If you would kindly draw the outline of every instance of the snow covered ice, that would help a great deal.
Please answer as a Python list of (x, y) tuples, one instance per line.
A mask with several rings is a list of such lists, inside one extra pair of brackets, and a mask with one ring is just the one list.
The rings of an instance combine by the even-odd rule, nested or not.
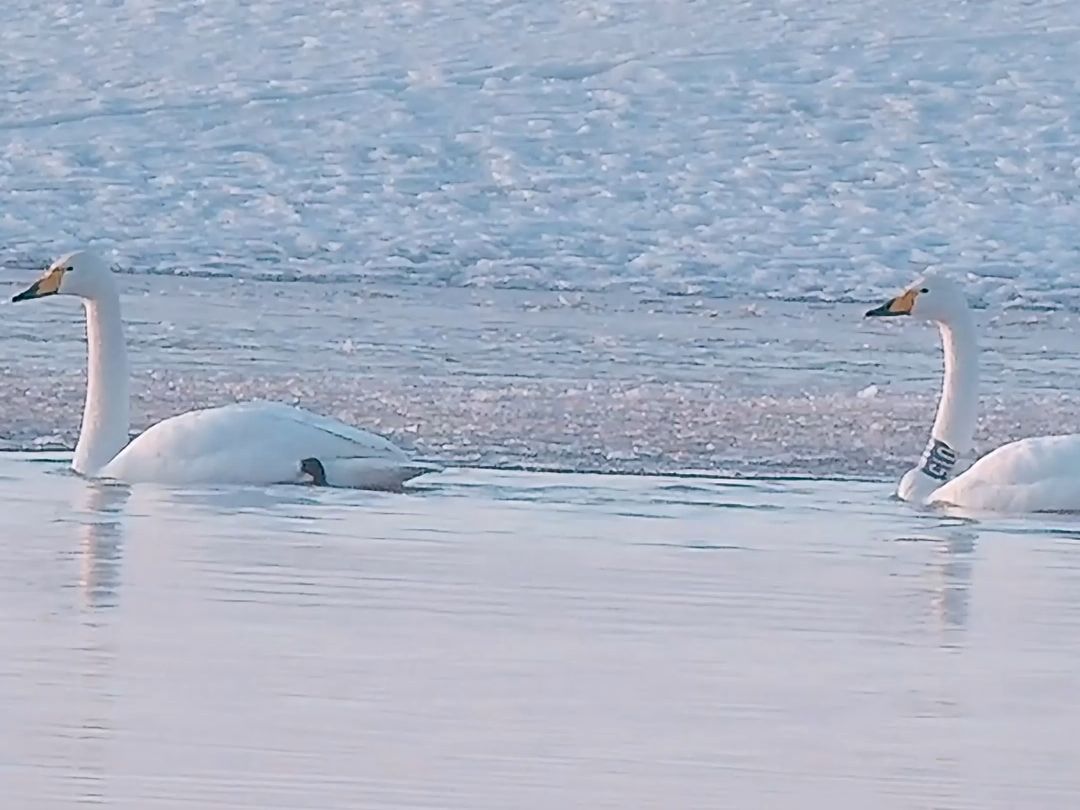
[(58, 242), (96, 240), (138, 272), (213, 272), (248, 277), (379, 278), (409, 283), (761, 295), (770, 297), (861, 298), (906, 280), (915, 265), (937, 262), (974, 275), (975, 290), (987, 302), (1076, 307), (1080, 288), (1076, 257), (1080, 131), (1076, 121), (1075, 35), (1080, 9), (1071, 2), (915, 3), (754, 0), (734, 6), (691, 2), (340, 2), (309, 5), (263, 1), (236, 7), (201, 2), (39, 6), (15, 1), (3, 9), (5, 68), (0, 166), (7, 185), (0, 237), (9, 258), (35, 259)]

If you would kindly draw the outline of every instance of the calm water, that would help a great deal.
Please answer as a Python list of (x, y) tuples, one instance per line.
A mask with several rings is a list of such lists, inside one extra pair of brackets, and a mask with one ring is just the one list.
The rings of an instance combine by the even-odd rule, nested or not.
[(0, 778), (7, 807), (215, 808), (800, 807), (1070, 807), (1080, 787), (1077, 671), (1080, 666), (1080, 518), (977, 520), (916, 511), (888, 500), (889, 485), (875, 482), (627, 477), (451, 470), (406, 496), (304, 489), (175, 491), (91, 485), (68, 474), (57, 457), (2, 454), (0, 463), (0, 713)]

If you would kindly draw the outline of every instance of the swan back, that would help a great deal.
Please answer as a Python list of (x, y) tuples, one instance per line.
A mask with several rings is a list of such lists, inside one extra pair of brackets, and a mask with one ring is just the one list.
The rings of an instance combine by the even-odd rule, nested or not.
[(933, 493), (929, 501), (980, 510), (1016, 512), (1059, 511), (1080, 511), (1080, 434), (1026, 438), (1000, 447), (979, 459), (962, 475), (949, 482)]
[(102, 476), (122, 480), (184, 485), (205, 482), (271, 484), (299, 480), (306, 460), (317, 461), (324, 466), (324, 475), (331, 485), (339, 475), (336, 459), (366, 460), (382, 470), (413, 467), (406, 453), (383, 437), (283, 403), (252, 401), (183, 413), (153, 425), (133, 440), (103, 469)]

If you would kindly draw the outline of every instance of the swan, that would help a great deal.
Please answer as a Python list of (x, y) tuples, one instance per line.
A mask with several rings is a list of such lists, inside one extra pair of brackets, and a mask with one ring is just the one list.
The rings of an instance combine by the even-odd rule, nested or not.
[(944, 385), (930, 438), (917, 466), (905, 473), (898, 485), (896, 496), (906, 501), (927, 505), (941, 505), (998, 512), (1080, 511), (1080, 434), (1032, 437), (1008, 443), (980, 458), (963, 473), (953, 478), (955, 464), (972, 449), (978, 406), (978, 350), (974, 320), (962, 289), (954, 280), (939, 271), (926, 274), (898, 296), (865, 313), (865, 317), (908, 316), (938, 325), (944, 349)]
[(75, 472), (89, 478), (112, 479), (127, 483), (151, 483), (171, 485), (227, 484), (265, 485), (287, 483), (398, 491), (405, 482), (438, 467), (413, 462), (400, 448), (381, 436), (299, 408), (276, 402), (252, 401), (190, 411), (154, 424), (129, 442), (129, 372), (118, 289), (114, 274), (97, 254), (82, 249), (55, 260), (38, 280), (11, 300), (18, 302), (66, 294), (80, 298), (85, 308), (88, 351), (88, 379), (81, 429), (71, 465)]

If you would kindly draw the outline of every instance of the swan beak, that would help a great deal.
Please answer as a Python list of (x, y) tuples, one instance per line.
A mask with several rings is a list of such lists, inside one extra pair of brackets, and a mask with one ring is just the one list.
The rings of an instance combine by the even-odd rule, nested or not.
[(31, 300), (59, 293), (59, 291), (64, 272), (63, 268), (58, 267), (50, 270), (25, 290), (12, 298), (12, 302), (18, 302), (26, 300)]
[(917, 293), (915, 290), (909, 290), (903, 294), (892, 299), (877, 307), (866, 312), (864, 317), (888, 317), (904, 315), (910, 315), (911, 311), (914, 306)]

